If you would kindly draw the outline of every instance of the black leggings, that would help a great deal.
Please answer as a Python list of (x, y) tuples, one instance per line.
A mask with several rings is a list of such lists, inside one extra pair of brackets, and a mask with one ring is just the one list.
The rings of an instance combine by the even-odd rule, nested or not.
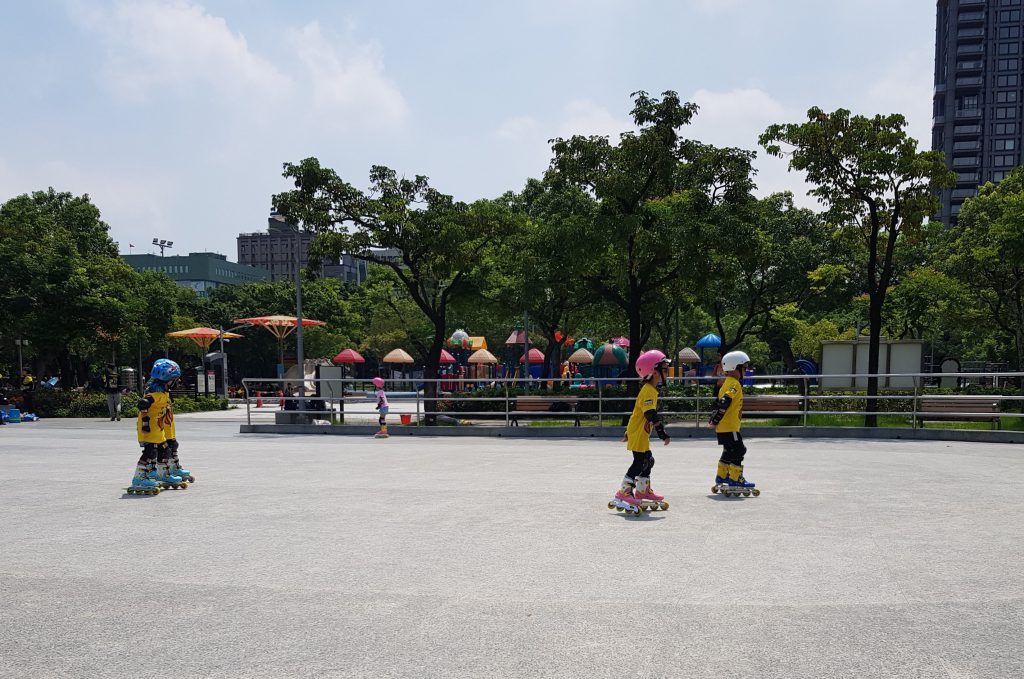
[(626, 476), (631, 479), (635, 479), (638, 477), (649, 477), (654, 464), (654, 459), (653, 455), (650, 451), (642, 452), (633, 451), (633, 463), (626, 472)]
[(720, 461), (727, 464), (731, 464), (741, 466), (747, 450), (743, 442), (742, 435), (738, 432), (725, 432), (717, 434), (718, 443), (724, 447)]

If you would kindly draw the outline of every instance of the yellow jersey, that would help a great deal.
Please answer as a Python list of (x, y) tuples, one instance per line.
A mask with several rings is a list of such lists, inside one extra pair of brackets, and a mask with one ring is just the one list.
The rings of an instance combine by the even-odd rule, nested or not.
[[(152, 404), (147, 411), (140, 410), (137, 420), (137, 435), (140, 443), (162, 444), (166, 441), (168, 428), (173, 435), (173, 414), (171, 407), (169, 395), (166, 391), (159, 390), (147, 391), (144, 395), (152, 400)], [(148, 413), (149, 419), (150, 432), (142, 431), (143, 419)]]
[(729, 397), (731, 402), (725, 414), (716, 426), (716, 432), (721, 433), (739, 432), (741, 425), (741, 419), (743, 400), (742, 384), (733, 376), (727, 376), (718, 393), (718, 398)]
[(648, 383), (644, 383), (637, 397), (633, 411), (627, 425), (627, 449), (636, 452), (650, 452), (650, 435), (652, 427), (645, 414), (648, 411), (652, 411), (657, 409), (658, 394), (657, 389)]

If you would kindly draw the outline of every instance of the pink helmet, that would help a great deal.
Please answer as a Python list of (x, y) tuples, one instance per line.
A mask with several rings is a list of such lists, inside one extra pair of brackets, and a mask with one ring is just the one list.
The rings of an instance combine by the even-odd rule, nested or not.
[(637, 375), (643, 379), (647, 379), (651, 377), (655, 371), (670, 364), (671, 362), (664, 353), (659, 350), (651, 350), (643, 353), (637, 360), (636, 367)]
[(378, 389), (382, 389), (385, 383), (384, 379), (380, 377), (376, 377), (372, 379), (372, 384)]

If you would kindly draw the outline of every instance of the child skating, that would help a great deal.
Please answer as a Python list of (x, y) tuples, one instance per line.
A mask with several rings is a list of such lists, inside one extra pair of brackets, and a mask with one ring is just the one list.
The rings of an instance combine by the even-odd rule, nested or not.
[(725, 379), (718, 392), (716, 408), (708, 424), (716, 429), (718, 443), (724, 447), (718, 465), (715, 482), (711, 492), (733, 497), (741, 495), (747, 496), (760, 494), (754, 483), (748, 481), (744, 478), (742, 465), (746, 450), (740, 433), (743, 399), (743, 394), (741, 381), (746, 364), (750, 361), (748, 355), (741, 351), (734, 351), (726, 354), (721, 360)]
[(138, 404), (137, 435), (142, 450), (131, 485), (126, 491), (130, 494), (157, 494), (164, 488), (185, 489), (189, 484), (180, 477), (171, 473), (169, 467), (169, 449), (166, 436), (169, 426), (173, 421), (169, 395), (171, 384), (181, 376), (181, 370), (177, 363), (168, 359), (158, 359), (151, 368), (151, 378), (145, 388), (143, 397)]
[(388, 400), (384, 388), (385, 383), (382, 377), (376, 377), (371, 381), (376, 389), (375, 396), (377, 400), (376, 409), (379, 413), (378, 417), (380, 430), (373, 436), (376, 438), (389, 438), (386, 422), (386, 415), (388, 414), (389, 406)]
[(658, 387), (665, 382), (665, 369), (671, 362), (661, 351), (652, 350), (642, 354), (637, 360), (636, 371), (643, 382), (627, 427), (625, 437), (627, 448), (633, 454), (633, 462), (627, 471), (619, 490), (608, 504), (609, 509), (614, 509), (636, 515), (654, 509), (667, 510), (669, 505), (662, 496), (654, 492), (650, 484), (650, 475), (655, 461), (650, 446), (650, 434), (653, 429), (666, 446), (671, 442), (657, 411)]

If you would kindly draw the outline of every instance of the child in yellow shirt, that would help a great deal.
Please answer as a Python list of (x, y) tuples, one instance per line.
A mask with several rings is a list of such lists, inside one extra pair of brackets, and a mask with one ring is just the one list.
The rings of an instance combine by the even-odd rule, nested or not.
[(719, 390), (715, 410), (708, 424), (716, 429), (718, 443), (724, 447), (718, 466), (713, 493), (721, 492), (727, 495), (759, 495), (760, 491), (755, 488), (755, 484), (746, 480), (743, 475), (743, 461), (746, 451), (740, 431), (743, 402), (743, 393), (741, 381), (746, 366), (750, 361), (749, 356), (740, 350), (726, 353), (721, 362), (725, 378)]
[(643, 381), (633, 412), (627, 424), (626, 437), (627, 449), (633, 453), (633, 463), (628, 469), (619, 490), (607, 507), (637, 515), (646, 509), (667, 509), (668, 505), (663, 496), (654, 493), (650, 485), (650, 474), (654, 464), (654, 458), (650, 448), (650, 434), (653, 429), (666, 446), (671, 442), (657, 411), (658, 388), (665, 380), (664, 370), (671, 362), (661, 351), (654, 350), (643, 353), (637, 360), (636, 371)]

